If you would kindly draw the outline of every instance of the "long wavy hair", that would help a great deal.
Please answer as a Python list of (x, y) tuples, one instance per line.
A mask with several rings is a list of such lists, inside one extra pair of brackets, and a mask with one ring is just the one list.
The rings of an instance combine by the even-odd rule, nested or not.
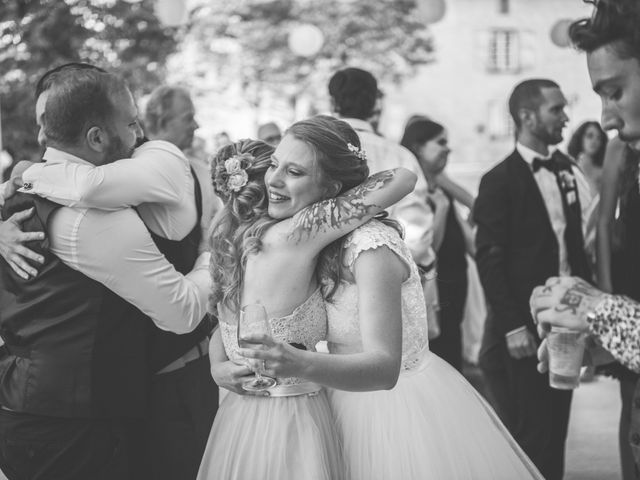
[[(248, 254), (259, 252), (262, 246), (261, 239), (265, 231), (277, 221), (268, 216), (268, 196), (264, 181), (264, 176), (270, 164), (274, 148), (262, 141), (246, 139), (223, 147), (214, 156), (211, 163), (212, 180), (215, 193), (221, 198), (224, 204), (214, 219), (210, 231), (211, 262), (210, 267), (213, 284), (209, 305), (210, 312), (216, 312), (218, 302), (234, 312), (239, 310), (244, 271)], [(246, 174), (246, 183), (242, 185), (235, 183), (225, 163), (233, 158)]]
[(568, 153), (577, 161), (580, 154), (583, 150), (583, 143), (585, 135), (589, 127), (593, 126), (598, 132), (600, 140), (600, 145), (592, 160), (595, 166), (602, 167), (603, 165), (605, 153), (608, 141), (608, 137), (600, 125), (597, 121), (586, 121), (580, 125), (571, 138), (567, 147)]

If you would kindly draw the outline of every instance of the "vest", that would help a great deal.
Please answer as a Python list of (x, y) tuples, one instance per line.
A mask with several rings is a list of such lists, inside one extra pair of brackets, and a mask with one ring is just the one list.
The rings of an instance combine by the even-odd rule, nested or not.
[[(0, 333), (6, 345), (0, 351), (0, 404), (15, 411), (44, 416), (78, 418), (140, 418), (145, 416), (147, 406), (148, 372), (146, 317), (137, 309), (94, 280), (69, 267), (49, 252), (47, 239), (26, 245), (44, 256), (45, 262), (34, 279), (25, 280), (16, 275), (4, 260), (0, 258)], [(45, 231), (50, 217), (60, 206), (39, 197), (20, 193), (7, 200), (1, 213), (4, 220), (17, 211), (35, 206), (35, 214), (21, 225), (25, 231)]]
[[(192, 348), (197, 345), (210, 334), (213, 328), (211, 321), (207, 316), (195, 330), (187, 334), (177, 334), (158, 329), (153, 322), (149, 322), (150, 348), (150, 365), (151, 373), (155, 373), (179, 358)], [(194, 190), (197, 212), (197, 221), (191, 232), (181, 240), (177, 241), (169, 240), (159, 236), (153, 232), (150, 233), (154, 242), (160, 251), (175, 268), (179, 272), (184, 275), (191, 271), (198, 256), (198, 248), (201, 238), (200, 220), (202, 215), (202, 197), (198, 180), (192, 170), (194, 178)]]

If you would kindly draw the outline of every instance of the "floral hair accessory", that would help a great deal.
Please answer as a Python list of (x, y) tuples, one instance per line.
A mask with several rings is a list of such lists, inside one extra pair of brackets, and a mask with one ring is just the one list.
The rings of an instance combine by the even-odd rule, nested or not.
[(358, 157), (361, 161), (366, 161), (366, 154), (364, 150), (364, 149), (356, 147), (356, 146), (348, 142), (347, 144), (347, 148)]
[(251, 155), (246, 153), (244, 154), (237, 154), (224, 161), (224, 164), (217, 167), (216, 183), (215, 188), (221, 193), (228, 196), (233, 192), (239, 192), (248, 182), (249, 176), (246, 170), (253, 162), (255, 158)]

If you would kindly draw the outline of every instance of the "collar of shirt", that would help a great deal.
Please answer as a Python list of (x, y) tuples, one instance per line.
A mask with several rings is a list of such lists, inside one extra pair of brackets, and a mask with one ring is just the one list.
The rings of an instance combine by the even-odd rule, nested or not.
[(49, 163), (54, 164), (58, 164), (67, 162), (78, 163), (92, 166), (96, 166), (95, 165), (67, 152), (62, 151), (58, 149), (51, 147), (47, 147), (42, 158)]
[(556, 149), (549, 149), (549, 153), (545, 156), (525, 146), (519, 142), (516, 143), (516, 150), (530, 167), (535, 158), (546, 159), (550, 159), (552, 155)]
[(370, 123), (364, 120), (352, 118), (343, 118), (339, 118), (344, 121), (357, 131), (367, 131), (373, 133), (373, 129)]

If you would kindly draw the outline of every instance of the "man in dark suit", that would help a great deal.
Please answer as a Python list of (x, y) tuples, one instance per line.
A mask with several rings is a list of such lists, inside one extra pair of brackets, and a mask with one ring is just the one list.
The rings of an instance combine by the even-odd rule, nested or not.
[(481, 362), (497, 410), (520, 445), (548, 480), (561, 479), (564, 471), (564, 445), (566, 439), (572, 392), (552, 389), (548, 383), (548, 376), (536, 372), (536, 350), (539, 342), (529, 310), (529, 297), (534, 287), (553, 275), (577, 275), (589, 280), (590, 274), (583, 241), (583, 214), (591, 203), (588, 187), (584, 178), (569, 159), (558, 151), (552, 152), (550, 147), (561, 142), (563, 129), (568, 119), (564, 111), (566, 100), (557, 83), (544, 79), (526, 80), (516, 86), (509, 100), (509, 108), (517, 129), (515, 151), (482, 177), (474, 214), (477, 225), (477, 264), (491, 313), (485, 326)]

